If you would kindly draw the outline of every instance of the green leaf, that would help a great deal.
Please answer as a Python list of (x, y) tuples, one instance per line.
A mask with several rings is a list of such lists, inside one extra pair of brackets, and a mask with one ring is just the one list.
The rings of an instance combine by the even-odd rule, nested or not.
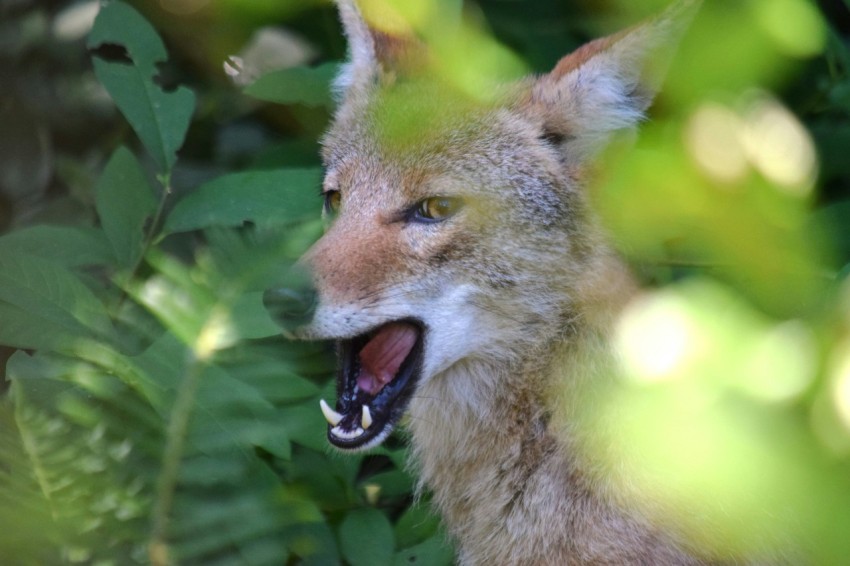
[(393, 563), (396, 566), (408, 566), (411, 564), (418, 566), (451, 566), (454, 562), (454, 554), (451, 546), (447, 541), (445, 537), (441, 535), (437, 535), (413, 547), (404, 550), (396, 554)]
[(250, 292), (242, 295), (235, 300), (231, 313), (231, 322), (240, 338), (247, 339), (263, 338), (281, 335), (281, 329), (271, 319), (262, 302), (263, 292)]
[(314, 450), (321, 452), (327, 450), (328, 444), (326, 437), (327, 431), (327, 423), (323, 417), (317, 400), (312, 403), (298, 405), (280, 410), (281, 429), (291, 440)]
[(380, 494), (383, 499), (388, 499), (403, 498), (413, 490), (413, 482), (412, 477), (400, 469), (383, 472), (376, 474), (368, 479), (368, 483), (380, 486)]
[[(282, 417), (274, 411), (273, 406), (255, 388), (233, 377), (216, 365), (208, 364), (203, 367), (194, 405), (194, 412), (189, 440), (198, 451), (208, 454), (229, 450), (239, 450), (251, 446), (261, 446), (281, 458), (289, 458), (290, 446), (286, 429), (281, 424)], [(158, 413), (164, 416), (170, 414), (177, 389), (185, 376), (190, 351), (173, 334), (165, 334), (143, 354), (134, 358), (134, 362), (154, 381), (160, 394), (151, 397)]]
[(436, 534), (439, 528), (439, 520), (434, 514), (429, 511), (427, 504), (415, 504), (406, 510), (396, 523), (394, 531), (398, 546), (404, 548), (411, 547), (422, 542)]
[(257, 355), (237, 365), (229, 364), (224, 367), (231, 375), (251, 385), (260, 391), (264, 397), (273, 403), (281, 403), (299, 401), (315, 397), (320, 390), (314, 383), (295, 374), (286, 365), (271, 357)]
[(265, 226), (286, 224), (306, 219), (319, 218), (320, 204), (317, 196), (321, 181), (321, 169), (315, 168), (253, 171), (230, 174), (206, 183), (177, 203), (166, 221), (164, 231), (168, 233), (187, 231), (216, 226), (239, 226), (248, 221)]
[(60, 349), (70, 347), (80, 334), (74, 330), (31, 312), (22, 309), (4, 302), (0, 302), (0, 344), (14, 348), (31, 349)]
[(42, 225), (25, 228), (0, 237), (0, 256), (11, 252), (38, 257), (52, 261), (65, 267), (75, 267), (93, 265), (105, 265), (114, 262), (113, 254), (102, 230), (75, 226), (61, 226)]
[(395, 545), (392, 528), (386, 516), (377, 509), (355, 509), (345, 517), (339, 529), (340, 544), (343, 555), (353, 566), (373, 566), (391, 564)]
[(272, 72), (262, 76), (244, 89), (244, 93), (257, 99), (282, 104), (291, 104), (298, 103), (308, 106), (321, 106), (330, 107), (333, 103), (330, 93), (332, 81), (339, 71), (340, 65), (336, 63), (326, 63), (316, 67), (295, 67)]
[(136, 263), (143, 252), (144, 228), (145, 222), (155, 211), (156, 203), (146, 178), (134, 155), (124, 147), (119, 147), (112, 155), (97, 185), (96, 192), (96, 206), (101, 223), (120, 265), (128, 269)]
[(0, 301), (5, 301), (34, 316), (51, 322), (73, 332), (87, 333), (86, 330), (106, 337), (111, 333), (111, 326), (105, 307), (89, 289), (71, 272), (60, 265), (40, 258), (13, 253), (5, 253), (0, 256)]
[(188, 89), (182, 86), (171, 92), (165, 92), (154, 80), (158, 72), (156, 65), (167, 60), (167, 53), (161, 40), (152, 26), (136, 11), (125, 3), (114, 1), (101, 7), (86, 44), (91, 50), (106, 45), (122, 45), (125, 49), (131, 63), (104, 60), (95, 55), (93, 62), (96, 76), (104, 86), (154, 159), (162, 173), (169, 173), (176, 160), (176, 152), (183, 143), (195, 105), (195, 95)]

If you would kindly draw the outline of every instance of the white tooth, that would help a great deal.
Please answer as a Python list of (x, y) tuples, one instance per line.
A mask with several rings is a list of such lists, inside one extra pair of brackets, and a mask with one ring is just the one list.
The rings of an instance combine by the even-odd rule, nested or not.
[(372, 418), (369, 407), (366, 405), (362, 405), (362, 412), (361, 423), (363, 429), (368, 429), (371, 425), (373, 421)]
[(320, 399), (320, 407), (323, 414), (325, 418), (330, 425), (335, 427), (343, 419), (343, 415), (340, 414), (335, 411), (326, 403), (324, 399)]
[(352, 431), (348, 431), (344, 430), (339, 427), (335, 427), (331, 429), (331, 433), (338, 438), (349, 440), (356, 438), (364, 434), (365, 431), (359, 427)]

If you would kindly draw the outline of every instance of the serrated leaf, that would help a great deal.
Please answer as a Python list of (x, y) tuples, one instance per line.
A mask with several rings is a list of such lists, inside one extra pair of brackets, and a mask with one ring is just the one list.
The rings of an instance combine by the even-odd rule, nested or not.
[(392, 562), (395, 544), (392, 528), (386, 516), (377, 509), (356, 509), (348, 514), (341, 524), (339, 531), (340, 544), (343, 556), (354, 566), (366, 566), (387, 565)]
[(195, 95), (188, 89), (182, 86), (171, 92), (164, 91), (154, 80), (158, 73), (156, 65), (167, 60), (167, 53), (161, 40), (152, 26), (135, 10), (125, 3), (116, 1), (102, 6), (87, 41), (87, 45), (91, 50), (103, 45), (123, 45), (131, 62), (108, 61), (95, 56), (93, 62), (95, 73), (150, 153), (162, 173), (169, 173), (176, 160), (176, 151), (182, 146), (195, 105)]
[(115, 261), (108, 242), (103, 231), (95, 228), (72, 226), (39, 225), (18, 230), (0, 237), (0, 256), (10, 252), (34, 256), (53, 261), (65, 267), (75, 267), (93, 265), (105, 265)]
[(321, 170), (316, 168), (253, 171), (226, 175), (204, 184), (179, 202), (170, 213), (164, 227), (165, 233), (170, 233), (224, 226), (239, 226), (248, 221), (261, 225), (279, 225), (307, 219), (319, 218), (320, 204), (317, 196), (321, 181)]
[(111, 326), (105, 307), (97, 298), (73, 273), (56, 263), (32, 256), (26, 256), (16, 253), (5, 253), (0, 256), (0, 299), (34, 315), (34, 317), (47, 320), (62, 327), (67, 330), (84, 334), (91, 333), (106, 336), (111, 333)]
[(146, 220), (155, 212), (156, 202), (141, 167), (133, 154), (124, 147), (119, 147), (110, 158), (97, 184), (96, 191), (96, 206), (101, 223), (119, 263), (122, 267), (129, 268), (135, 264), (143, 252), (144, 228)]
[(326, 63), (315, 67), (296, 67), (275, 71), (262, 76), (244, 89), (244, 93), (260, 100), (282, 104), (291, 104), (298, 103), (308, 106), (323, 106), (330, 107), (333, 103), (331, 96), (331, 83), (339, 71), (340, 65), (336, 63)]
[[(199, 451), (209, 454), (229, 450), (238, 450), (250, 446), (261, 446), (281, 458), (288, 458), (290, 453), (289, 438), (286, 430), (280, 423), (282, 417), (275, 412), (273, 406), (253, 387), (233, 377), (216, 365), (204, 364), (193, 408), (195, 413), (189, 440)], [(185, 376), (189, 350), (173, 334), (164, 334), (143, 354), (134, 358), (134, 362), (152, 378), (161, 392), (154, 400), (157, 412), (164, 416), (170, 413), (175, 394)]]

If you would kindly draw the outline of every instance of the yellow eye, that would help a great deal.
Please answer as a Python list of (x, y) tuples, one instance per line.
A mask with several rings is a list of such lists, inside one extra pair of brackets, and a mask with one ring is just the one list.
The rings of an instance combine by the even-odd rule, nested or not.
[(463, 202), (460, 198), (444, 197), (430, 197), (420, 202), (416, 210), (415, 216), (417, 220), (432, 221), (439, 221), (447, 219), (457, 213), (463, 207)]
[(326, 214), (332, 216), (337, 214), (341, 205), (341, 195), (339, 191), (333, 190), (324, 193), (324, 210)]

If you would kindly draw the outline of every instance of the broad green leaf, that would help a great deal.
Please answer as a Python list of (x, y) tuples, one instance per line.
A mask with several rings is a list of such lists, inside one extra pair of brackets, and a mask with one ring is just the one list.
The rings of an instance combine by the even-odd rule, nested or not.
[(262, 76), (244, 89), (245, 94), (261, 100), (283, 104), (291, 104), (298, 103), (309, 106), (324, 106), (328, 107), (333, 104), (331, 96), (331, 82), (338, 73), (339, 69), (339, 63), (327, 63), (313, 68), (307, 67), (297, 67), (275, 71)]
[(112, 155), (97, 185), (96, 192), (96, 206), (101, 223), (120, 265), (128, 269), (136, 263), (143, 252), (144, 228), (145, 222), (155, 211), (156, 203), (146, 178), (134, 155), (124, 147), (120, 147)]
[[(293, 562), (302, 566), (326, 566), (342, 564), (334, 537), (327, 523), (321, 522), (317, 519), (315, 523), (303, 520), (294, 524), (285, 530), (285, 535), (287, 542), (293, 553), (301, 559)], [(302, 511), (296, 508), (292, 510), (286, 509), (289, 514), (300, 518)]]
[(69, 347), (79, 336), (79, 329), (75, 330), (68, 327), (4, 302), (0, 302), (0, 344), (14, 348), (31, 349), (61, 349)]
[(10, 252), (34, 256), (53, 261), (65, 267), (75, 267), (93, 265), (105, 265), (114, 262), (113, 254), (102, 230), (75, 226), (63, 226), (39, 225), (18, 230), (0, 237), (0, 256)]
[(93, 62), (96, 76), (104, 86), (154, 159), (161, 173), (169, 173), (176, 160), (176, 152), (183, 143), (194, 108), (195, 96), (188, 88), (180, 87), (172, 92), (165, 92), (154, 80), (158, 73), (156, 65), (167, 60), (167, 53), (161, 40), (152, 26), (135, 10), (123, 2), (113, 1), (101, 7), (86, 45), (92, 50), (104, 45), (119, 45), (125, 48), (131, 63), (108, 61), (95, 56)]
[(427, 503), (419, 503), (412, 506), (406, 510), (398, 520), (394, 529), (397, 545), (402, 548), (408, 548), (420, 543), (433, 536), (438, 532), (439, 526), (439, 520), (434, 514), (429, 511)]
[(340, 544), (343, 555), (353, 566), (370, 566), (391, 564), (395, 546), (392, 528), (386, 515), (375, 509), (356, 509), (348, 514), (341, 524), (339, 531)]
[(13, 253), (2, 253), (0, 257), (0, 300), (5, 301), (37, 317), (62, 326), (67, 330), (83, 333), (87, 330), (100, 335), (109, 335), (111, 326), (105, 307), (91, 291), (71, 272), (60, 265), (40, 258)]
[(315, 402), (284, 408), (279, 410), (282, 425), (281, 429), (292, 441), (320, 452), (328, 449), (327, 434), (327, 423), (323, 417), (317, 399)]
[(415, 546), (403, 550), (395, 555), (395, 560), (391, 563), (396, 566), (407, 566), (414, 563), (418, 566), (451, 566), (454, 562), (454, 553), (452, 548), (445, 536), (438, 534)]
[(242, 295), (235, 300), (231, 313), (231, 321), (238, 335), (244, 339), (264, 338), (281, 335), (281, 329), (272, 321), (268, 312), (265, 308), (262, 301), (263, 292), (250, 292)]
[(253, 171), (230, 174), (204, 184), (177, 204), (171, 212), (165, 224), (164, 231), (168, 233), (187, 231), (216, 226), (239, 226), (248, 221), (264, 225), (278, 225), (318, 217), (320, 212), (320, 203), (317, 197), (321, 181), (321, 170), (316, 168)]
[(345, 458), (339, 458), (313, 450), (298, 450), (293, 456), (291, 464), (286, 466), (286, 476), (293, 485), (297, 485), (304, 495), (308, 496), (320, 506), (327, 509), (342, 508), (358, 504), (359, 497), (354, 487), (357, 473), (364, 457), (363, 455), (349, 455)]
[(380, 487), (380, 494), (382, 498), (389, 499), (402, 498), (413, 490), (413, 481), (410, 475), (400, 469), (384, 471), (368, 478), (366, 483), (376, 485)]

